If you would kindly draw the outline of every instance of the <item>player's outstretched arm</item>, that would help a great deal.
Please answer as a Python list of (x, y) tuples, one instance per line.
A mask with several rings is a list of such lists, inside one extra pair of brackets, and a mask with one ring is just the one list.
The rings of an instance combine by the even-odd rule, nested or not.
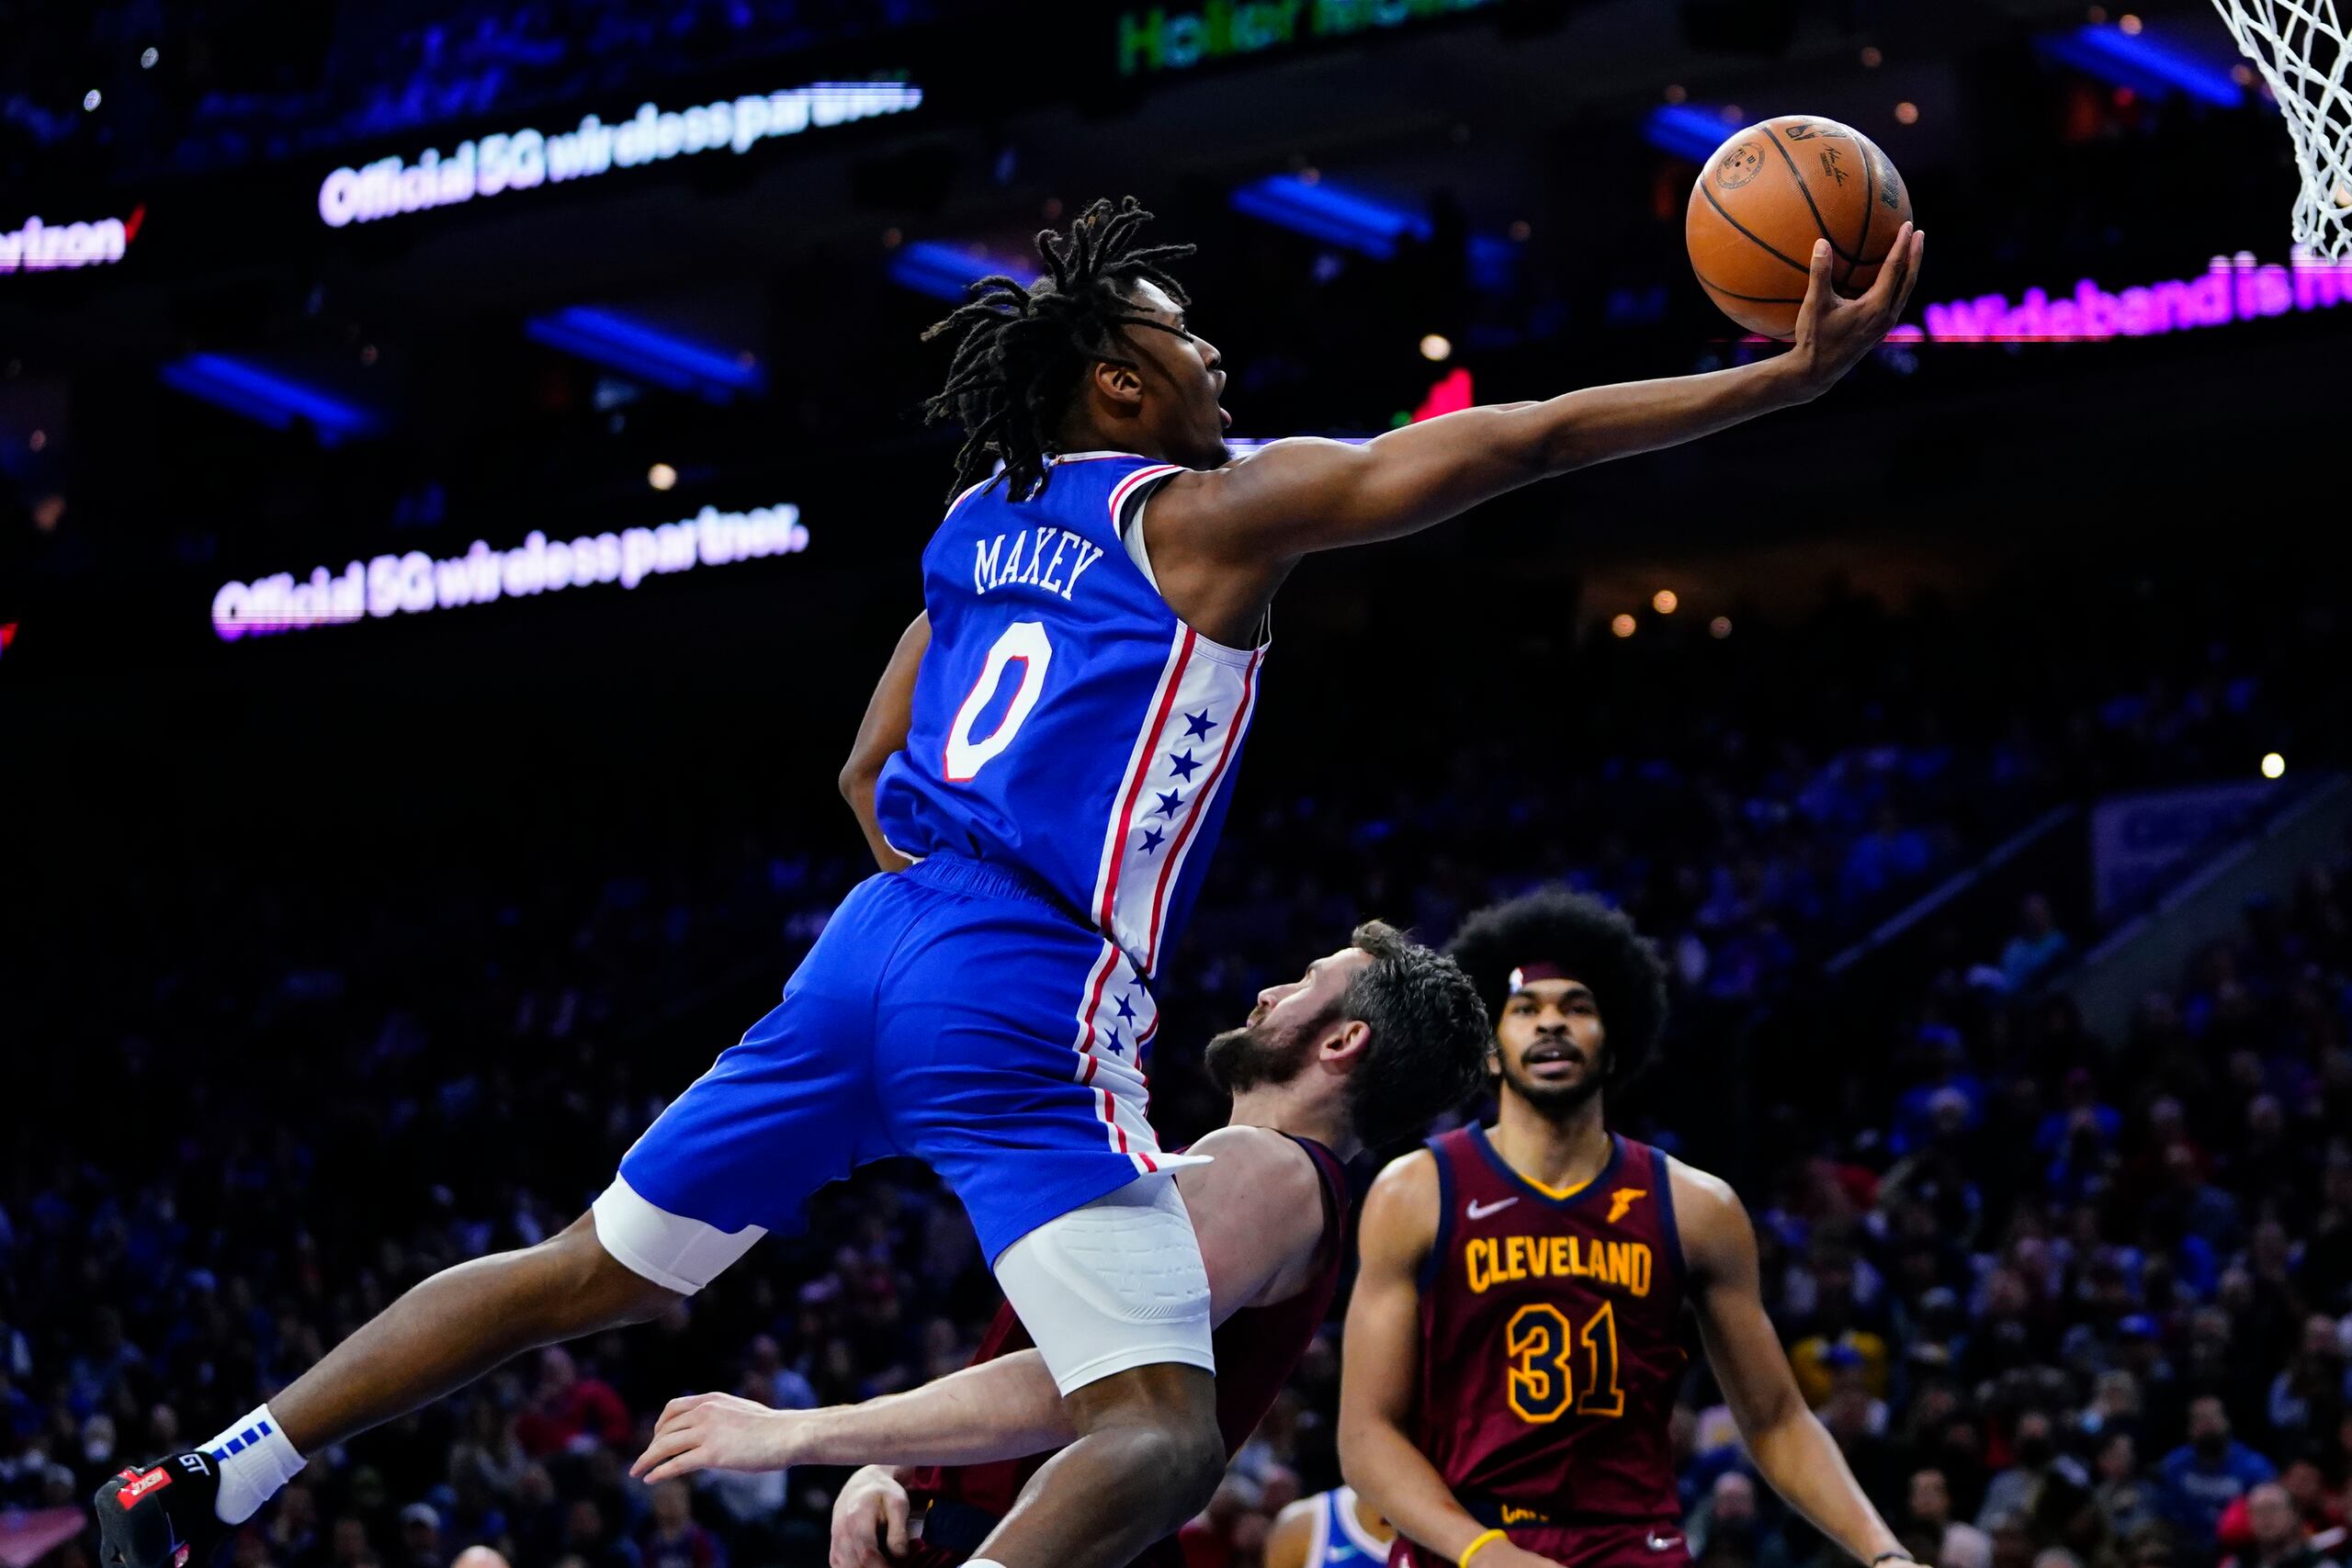
[(919, 1388), (852, 1404), (805, 1410), (778, 1410), (732, 1394), (705, 1393), (674, 1399), (664, 1408), (647, 1449), (632, 1465), (631, 1473), (651, 1483), (707, 1470), (762, 1472), (805, 1464), (913, 1466), (989, 1463), (1057, 1449), (1076, 1438), (1052, 1377), (1037, 1352), (1029, 1349), (965, 1368)]
[[(801, 1464), (910, 1466), (987, 1463), (1058, 1449), (1077, 1438), (1049, 1371), (1035, 1350), (1024, 1350), (962, 1369), (920, 1388), (856, 1404), (809, 1410), (776, 1410), (734, 1395), (707, 1393), (673, 1400), (664, 1408), (649, 1446), (631, 1472), (653, 1483), (706, 1470), (764, 1471)], [(1211, 1163), (1181, 1168), (1176, 1177), (1199, 1239), (1211, 1288), (1213, 1322), (1220, 1324), (1245, 1306), (1279, 1301), (1302, 1287), (1324, 1230), (1318, 1178), (1312, 1158), (1293, 1141), (1265, 1128), (1236, 1126), (1218, 1130), (1192, 1146)]]
[(1781, 1496), (1823, 1533), (1862, 1563), (1886, 1560), (1911, 1568), (1899, 1541), (1856, 1482), (1842, 1452), (1803, 1399), (1779, 1337), (1761, 1303), (1757, 1248), (1750, 1221), (1736, 1194), (1721, 1180), (1675, 1162), (1669, 1174), (1692, 1299), (1709, 1361), (1758, 1472)]
[(1153, 497), (1147, 525), (1153, 558), (1204, 552), (1236, 568), (1292, 560), (1306, 553), (1399, 536), (1436, 525), (1498, 494), (1579, 468), (1691, 441), (1765, 413), (1810, 400), (1826, 390), (1881, 341), (1900, 317), (1916, 277), (1924, 241), (1905, 224), (1871, 288), (1857, 299), (1839, 298), (1831, 284), (1831, 254), (1826, 241), (1815, 247), (1806, 298), (1790, 352), (1742, 367), (1692, 376), (1585, 389), (1544, 401), (1470, 409), (1408, 426), (1359, 446), (1312, 438), (1275, 442), (1249, 461), (1171, 479)]
[[(1361, 1218), (1359, 1269), (1341, 1341), (1343, 1359), (1338, 1435), (1340, 1466), (1349, 1484), (1395, 1524), (1399, 1533), (1454, 1562), (1489, 1530), (1464, 1508), (1408, 1431), (1419, 1362), (1419, 1273), (1437, 1238), (1440, 1198), (1434, 1155), (1425, 1149), (1390, 1163), (1372, 1183)], [(1549, 1568), (1544, 1560), (1498, 1539), (1477, 1551), (1477, 1568)]]
[(876, 785), (888, 759), (903, 747), (910, 726), (913, 692), (922, 659), (930, 640), (927, 613), (918, 615), (902, 635), (864, 715), (851, 756), (839, 776), (839, 786), (882, 871), (900, 871), (912, 863), (888, 843), (878, 826), (875, 799)]

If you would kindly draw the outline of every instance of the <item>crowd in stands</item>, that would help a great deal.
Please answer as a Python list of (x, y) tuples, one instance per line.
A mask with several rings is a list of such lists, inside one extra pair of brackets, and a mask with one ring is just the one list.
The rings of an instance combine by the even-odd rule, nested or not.
[[(0, 1157), (0, 1507), (74, 1506), (115, 1468), (189, 1444), (282, 1384), (419, 1278), (472, 1254), (531, 1243), (572, 1220), (639, 1129), (764, 1001), (860, 869), (842, 831), (790, 847), (752, 829), (625, 860), (617, 848), (520, 882), (445, 863), (384, 869), (362, 899), (345, 877), (111, 881), (105, 983), (61, 929), (51, 971), (12, 980), (6, 1154)], [(1899, 1094), (1841, 1123), (1759, 1111), (1762, 1145), (1736, 1178), (1758, 1222), (1770, 1305), (1808, 1394), (1922, 1562), (1973, 1568), (2312, 1568), (2341, 1541), (2352, 1480), (2352, 890), (2321, 867), (2142, 1010), (2129, 1039), (2096, 1040), (2035, 985), (2064, 969), (2062, 916), (2046, 905), (1983, 940), (2014, 986), (1933, 981), (1916, 1000)], [(1374, 783), (1251, 775), (1170, 992), (1154, 1112), (1181, 1139), (1219, 1113), (1183, 1043), (1238, 1020), (1250, 996), (1377, 912), (1441, 940), (1468, 908), (1545, 878), (1588, 885), (1631, 907), (1673, 957), (1684, 1042), (1813, 976), (1823, 953), (2055, 801), (2132, 784), (2211, 777), (2301, 710), (2335, 631), (2312, 620), (2285, 645), (2132, 620), (2131, 594), (2018, 646), (2017, 604), (1883, 614), (1847, 596), (1801, 625), (1747, 628), (1740, 665), (1698, 670), (1710, 642), (1600, 638), (1581, 669), (1579, 755), (1563, 761), (1511, 728)], [(522, 1359), (463, 1394), (324, 1454), (236, 1540), (235, 1568), (444, 1568), (468, 1544), (493, 1543), (520, 1568), (755, 1568), (819, 1562), (834, 1472), (711, 1477), (645, 1490), (624, 1473), (666, 1398), (717, 1388), (782, 1406), (863, 1399), (960, 1365), (996, 1298), (962, 1214), (922, 1172), (884, 1166), (820, 1197), (808, 1236), (766, 1242), (715, 1287), (656, 1324)], [(1333, 1482), (1337, 1358), (1313, 1353), (1190, 1538), (1197, 1563), (1248, 1568), (1274, 1510)], [(1758, 1488), (1704, 1372), (1694, 1372), (1678, 1428), (1691, 1541), (1705, 1568), (1828, 1568), (1834, 1553)], [(1676, 1142), (1675, 1095), (1637, 1096), (1641, 1132)], [(2023, 681), (2068, 636), (2085, 649), (2074, 680)], [(58, 1548), (52, 1568), (89, 1568), (88, 1535)]]
[[(209, 173), (424, 130), (442, 124), (649, 90), (649, 84), (886, 35), (956, 10), (954, 0), (476, 0), (464, 4), (323, 5), (300, 12), (235, 0), (163, 7), (151, 0), (116, 0), (70, 20), (53, 11), (40, 26), (22, 17), (8, 30), (24, 47), (0, 84), (0, 127), (37, 146), (57, 146), (87, 130), (74, 104), (55, 96), (57, 81), (122, 81), (112, 141), (116, 172), (127, 177)], [(141, 80), (130, 68), (152, 47), (160, 73)]]

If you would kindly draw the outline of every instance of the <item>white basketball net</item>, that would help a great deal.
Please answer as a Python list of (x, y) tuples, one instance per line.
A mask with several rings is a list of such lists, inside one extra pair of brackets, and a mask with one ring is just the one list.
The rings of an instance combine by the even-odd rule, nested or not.
[(2301, 189), (2293, 215), (2293, 239), (2322, 255), (2352, 260), (2352, 48), (2335, 0), (2213, 0), (2244, 53), (2256, 64), (2287, 119), (2301, 169)]

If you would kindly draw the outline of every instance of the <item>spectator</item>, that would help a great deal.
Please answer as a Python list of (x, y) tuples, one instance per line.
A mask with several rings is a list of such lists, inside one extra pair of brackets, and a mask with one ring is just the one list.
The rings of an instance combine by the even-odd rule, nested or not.
[(2044, 1512), (2043, 1491), (2052, 1483), (2076, 1492), (2087, 1488), (2088, 1478), (2075, 1461), (2059, 1452), (2051, 1416), (2039, 1410), (2028, 1410), (2018, 1418), (2009, 1444), (2015, 1463), (1993, 1476), (1978, 1517), (1979, 1529), (1989, 1529), (1995, 1519), (2012, 1513), (2030, 1519)]
[(2267, 1403), (2268, 1423), (2280, 1444), (2299, 1444), (2307, 1435), (2335, 1430), (2342, 1423), (2352, 1391), (2352, 1371), (2346, 1368), (2336, 1321), (2324, 1314), (2312, 1314), (2304, 1321), (2299, 1351), (2271, 1382)]
[(2251, 1538), (2246, 1548), (2225, 1560), (2222, 1568), (2336, 1568), (2332, 1559), (2320, 1557), (2310, 1546), (2308, 1529), (2285, 1487), (2273, 1481), (2256, 1484), (2245, 1496)]
[(449, 1559), (442, 1547), (440, 1517), (431, 1505), (420, 1502), (409, 1505), (401, 1510), (401, 1541), (399, 1568), (445, 1568)]
[(1755, 1483), (1743, 1472), (1730, 1471), (1717, 1477), (1706, 1498), (1686, 1523), (1687, 1545), (1696, 1562), (1707, 1568), (1793, 1568), (1792, 1557), (1778, 1531), (1767, 1529), (1759, 1515)]
[(2160, 1522), (2159, 1504), (2155, 1490), (2140, 1471), (2137, 1439), (2130, 1429), (2110, 1427), (2097, 1449), (2094, 1472), (2095, 1495), (2109, 1535), (2119, 1540), (2128, 1540), (2147, 1526)]
[(2276, 1478), (2276, 1467), (2259, 1453), (2234, 1439), (2227, 1413), (2221, 1397), (2208, 1393), (2191, 1400), (2188, 1412), (2188, 1442), (2165, 1457), (2159, 1468), (2159, 1508), (2191, 1550), (2209, 1550), (2215, 1542), (2219, 1522), (2227, 1507), (2255, 1486)]
[(603, 1511), (594, 1501), (584, 1497), (574, 1500), (567, 1509), (562, 1545), (563, 1558), (575, 1560), (585, 1568), (641, 1568), (641, 1556), (634, 1544), (625, 1539), (615, 1540), (609, 1532)]
[(727, 1553), (717, 1539), (692, 1517), (692, 1495), (684, 1480), (672, 1480), (652, 1488), (651, 1517), (639, 1536), (639, 1548), (644, 1568), (726, 1568)]
[(1917, 1532), (1933, 1543), (1934, 1568), (1990, 1568), (1993, 1543), (1987, 1532), (1955, 1517), (1950, 1483), (1942, 1471), (1932, 1467), (1916, 1471), (1909, 1480), (1904, 1533)]
[(582, 1376), (571, 1353), (562, 1348), (549, 1348), (539, 1352), (537, 1382), (528, 1407), (515, 1422), (515, 1435), (524, 1452), (537, 1459), (560, 1452), (574, 1452), (599, 1443), (614, 1448), (628, 1443), (631, 1429), (629, 1414), (615, 1390), (598, 1379)]
[(2021, 907), (2016, 931), (2005, 947), (2000, 961), (2002, 978), (2011, 991), (2022, 991), (2055, 964), (2070, 950), (2066, 937), (2058, 930), (2055, 917), (2047, 897), (2038, 893), (2027, 897)]

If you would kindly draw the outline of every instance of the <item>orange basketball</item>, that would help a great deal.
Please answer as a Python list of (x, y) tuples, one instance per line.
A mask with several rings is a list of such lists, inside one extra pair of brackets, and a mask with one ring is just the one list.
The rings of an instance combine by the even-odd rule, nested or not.
[(1707, 160), (1691, 195), (1686, 218), (1686, 241), (1696, 276), (1713, 302), (1742, 327), (1781, 340), (1792, 336), (1815, 240), (1826, 239), (1832, 246), (1832, 281), (1842, 294), (1866, 291), (1890, 250), (1900, 225), (1913, 216), (1908, 192), (1890, 160), (1873, 141), (1846, 125), (1815, 116), (1792, 115), (1770, 118), (1735, 133)]

